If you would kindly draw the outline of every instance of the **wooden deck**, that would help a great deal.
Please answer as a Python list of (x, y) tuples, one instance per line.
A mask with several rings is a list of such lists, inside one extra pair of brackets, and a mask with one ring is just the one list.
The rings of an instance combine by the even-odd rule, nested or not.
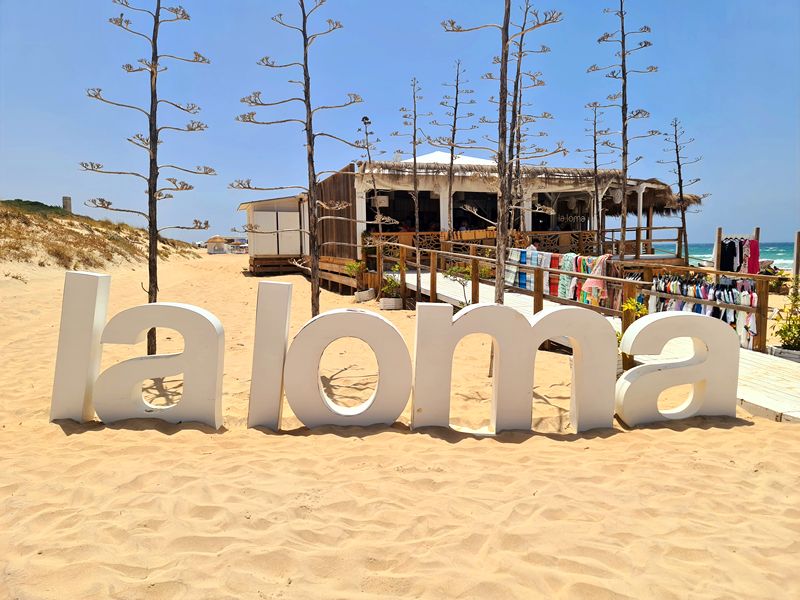
[[(741, 406), (750, 413), (778, 421), (800, 423), (800, 364), (781, 358), (749, 350), (741, 349), (739, 361), (739, 382), (737, 395)], [(436, 287), (438, 300), (456, 306), (464, 306), (464, 290), (460, 284), (437, 273)], [(669, 342), (660, 356), (637, 356), (637, 362), (646, 363), (660, 358), (682, 359), (691, 356), (691, 341), (687, 338), (681, 338)], [(515, 308), (527, 317), (533, 317), (533, 298), (522, 293), (507, 291), (505, 295), (505, 305)], [(494, 285), (479, 283), (479, 298), (481, 303), (494, 303)], [(429, 273), (420, 273), (421, 293), (429, 297), (431, 281)], [(414, 270), (406, 273), (406, 286), (415, 291), (416, 277)], [(617, 331), (621, 331), (621, 319), (612, 317), (606, 317)], [(560, 338), (552, 340), (568, 347), (570, 342), (565, 338)], [(543, 305), (547, 308), (562, 305), (546, 300)], [(470, 286), (468, 282), (465, 295), (470, 299)], [(398, 276), (387, 272), (386, 276)]]

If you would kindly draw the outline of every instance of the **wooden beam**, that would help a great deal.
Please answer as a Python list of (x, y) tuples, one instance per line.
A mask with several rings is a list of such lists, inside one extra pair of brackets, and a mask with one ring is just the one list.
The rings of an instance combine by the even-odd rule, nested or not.
[[(480, 300), (479, 297), (479, 282), (480, 284), (479, 275), (480, 271), (479, 262), (476, 258), (471, 259), (471, 304), (478, 304)], [(477, 247), (473, 245), (470, 248), (470, 256), (477, 256)]]
[(716, 231), (715, 238), (715, 244), (714, 267), (715, 270), (720, 271), (721, 269), (721, 257), (722, 251), (721, 244), (723, 235), (723, 231), (721, 227), (718, 227)]
[(544, 293), (543, 289), (544, 285), (544, 273), (542, 269), (538, 268), (533, 272), (533, 313), (535, 314), (542, 311), (544, 306)]
[(405, 299), (407, 295), (406, 276), (406, 260), (407, 250), (405, 246), (401, 246), (399, 252), (399, 258), (400, 280), (400, 297)]
[(378, 281), (380, 282), (376, 290), (376, 294), (377, 298), (380, 298), (382, 294), (381, 289), (383, 287), (384, 269), (384, 265), (383, 244), (379, 241), (376, 248), (376, 270), (378, 274)]
[(430, 252), (430, 277), (429, 296), (431, 302), (437, 302), (438, 298), (437, 290), (438, 256), (438, 252)]
[(792, 286), (797, 293), (798, 289), (798, 279), (800, 276), (800, 231), (797, 230), (795, 240), (794, 256), (793, 273), (793, 282)]
[[(622, 285), (622, 306), (624, 307), (625, 302), (631, 298), (636, 298), (638, 294), (637, 286), (632, 282), (625, 281)], [(622, 332), (623, 336), (627, 329), (635, 320), (635, 315), (633, 311), (626, 311), (623, 307), (622, 314)], [(635, 364), (633, 355), (622, 353), (623, 367), (626, 370), (633, 368)]]
[(757, 335), (755, 337), (753, 349), (759, 352), (766, 353), (767, 349), (768, 325), (769, 297), (769, 282), (766, 280), (756, 280), (756, 292), (758, 296), (758, 310), (756, 314)]

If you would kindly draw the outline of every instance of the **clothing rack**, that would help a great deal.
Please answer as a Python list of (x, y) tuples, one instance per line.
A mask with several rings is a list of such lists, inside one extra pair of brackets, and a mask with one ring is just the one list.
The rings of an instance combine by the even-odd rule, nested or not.
[(734, 235), (723, 235), (723, 227), (717, 227), (715, 241), (713, 252), (714, 269), (718, 271), (721, 270), (721, 263), (722, 255), (721, 246), (723, 239), (732, 238), (742, 238), (754, 240), (760, 244), (760, 227), (755, 227), (752, 234)]
[(701, 267), (655, 264), (648, 262), (627, 261), (615, 264), (621, 277), (626, 277), (628, 273), (638, 271), (642, 273), (644, 282), (652, 282), (654, 277), (660, 275), (682, 275), (688, 277), (694, 276), (712, 279), (716, 284), (723, 278), (753, 280), (759, 301), (757, 307), (749, 307), (741, 305), (707, 301), (699, 302), (697, 298), (686, 297), (682, 294), (654, 291), (646, 288), (639, 291), (646, 296), (652, 296), (669, 299), (679, 299), (705, 305), (753, 314), (756, 319), (756, 330), (763, 333), (754, 337), (752, 350), (763, 353), (767, 352), (766, 335), (768, 326), (769, 290), (769, 282), (777, 278), (772, 276), (723, 271)]

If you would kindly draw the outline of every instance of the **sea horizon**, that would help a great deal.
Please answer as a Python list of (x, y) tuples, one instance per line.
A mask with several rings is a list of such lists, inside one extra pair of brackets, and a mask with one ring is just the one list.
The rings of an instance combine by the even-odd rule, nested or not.
[[(760, 260), (772, 260), (775, 267), (785, 270), (791, 270), (794, 262), (794, 242), (762, 242), (760, 244)], [(689, 256), (690, 264), (696, 265), (701, 261), (712, 260), (714, 244), (713, 242), (689, 243)], [(655, 249), (671, 253), (674, 252), (674, 244), (654, 244)]]

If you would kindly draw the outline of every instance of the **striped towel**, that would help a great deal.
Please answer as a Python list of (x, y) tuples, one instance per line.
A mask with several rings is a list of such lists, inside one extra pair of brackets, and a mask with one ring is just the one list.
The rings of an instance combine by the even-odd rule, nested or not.
[[(536, 267), (540, 265), (540, 253), (531, 246), (527, 251), (527, 265), (529, 266)], [(527, 275), (525, 283), (524, 289), (531, 290), (533, 289), (533, 275), (530, 271)]]
[(514, 286), (517, 284), (518, 272), (518, 267), (520, 260), (521, 251), (519, 249), (511, 248), (506, 262), (505, 273), (505, 286)]

